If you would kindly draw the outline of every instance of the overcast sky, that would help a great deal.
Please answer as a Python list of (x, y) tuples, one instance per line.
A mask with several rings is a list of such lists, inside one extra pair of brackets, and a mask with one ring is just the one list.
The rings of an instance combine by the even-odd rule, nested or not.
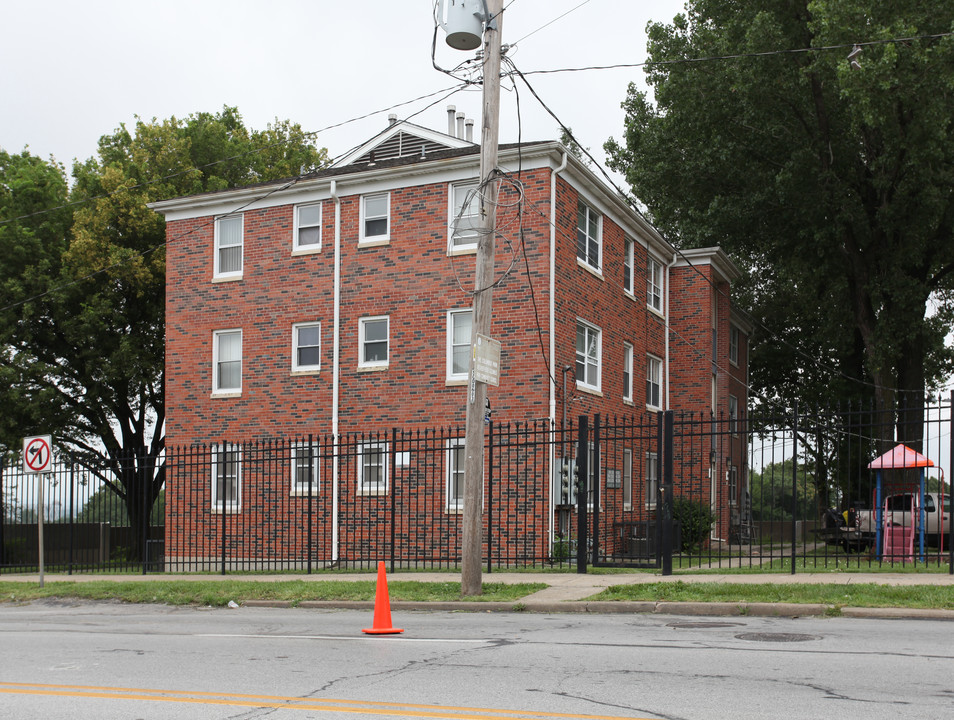
[[(381, 112), (318, 134), (316, 142), (337, 157), (385, 128), (389, 111), (422, 125), (446, 132), (446, 105), (453, 104), (475, 120), (479, 138), (480, 88), (442, 100), (440, 95), (392, 109), (387, 108), (455, 85), (455, 81), (432, 67), (433, 0), (128, 0), (0, 0), (0, 147), (9, 152), (29, 151), (44, 158), (53, 156), (68, 167), (95, 154), (97, 139), (136, 117), (162, 119), (237, 105), (248, 127), (262, 129), (276, 118), (298, 122), (306, 131), (318, 131), (370, 113)], [(509, 54), (521, 72), (643, 62), (646, 55), (645, 28), (648, 21), (671, 22), (684, 0), (505, 0), (503, 41), (516, 46)], [(605, 139), (622, 136), (622, 102), (630, 80), (644, 87), (641, 67), (528, 77), (544, 102), (600, 160)], [(558, 139), (559, 127), (523, 85), (518, 85), (523, 141)], [(517, 94), (502, 92), (501, 143), (518, 140)], [(475, 54), (450, 49), (439, 30), (436, 60), (441, 67), (451, 68)]]

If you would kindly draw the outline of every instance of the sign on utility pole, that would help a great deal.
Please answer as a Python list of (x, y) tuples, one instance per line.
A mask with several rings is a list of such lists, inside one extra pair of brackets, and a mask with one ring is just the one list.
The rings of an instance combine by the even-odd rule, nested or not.
[[(495, 247), (496, 209), (498, 189), (496, 173), (498, 151), (502, 15), (503, 0), (455, 0), (449, 4), (441, 0), (439, 13), (450, 47), (471, 51), (479, 46), (481, 28), (483, 44), (482, 65), (483, 88), (482, 97), (482, 127), (478, 194), (480, 210), (472, 318), (472, 350), (466, 421), (463, 513), (462, 518), (462, 594), (466, 596), (481, 594), (482, 500), (484, 465), (484, 423), (488, 381), (496, 384), (499, 368), (499, 343), (496, 357), (488, 357), (484, 350), (495, 350), (494, 341), (490, 340)], [(478, 339), (481, 346), (478, 354)]]
[(44, 491), (44, 474), (51, 472), (53, 455), (52, 438), (48, 435), (23, 438), (23, 473), (38, 475), (37, 481), (38, 507), (37, 515), (38, 521), (38, 555), (39, 587), (44, 587)]

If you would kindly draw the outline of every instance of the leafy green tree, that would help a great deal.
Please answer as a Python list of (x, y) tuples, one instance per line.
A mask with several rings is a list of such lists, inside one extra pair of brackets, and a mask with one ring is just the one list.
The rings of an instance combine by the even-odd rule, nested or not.
[(165, 266), (163, 218), (147, 208), (147, 202), (295, 176), (327, 164), (327, 152), (316, 148), (298, 125), (279, 121), (260, 132), (247, 130), (236, 108), (225, 107), (219, 114), (199, 113), (182, 120), (138, 121), (132, 132), (123, 125), (99, 141), (98, 157), (73, 164), (74, 185), (70, 192), (61, 167), (27, 155), (0, 156), (0, 276), (0, 403), (5, 408), (0, 421), (0, 443), (11, 449), (28, 434), (53, 434), (61, 452), (90, 469), (126, 506), (131, 525), (140, 529), (145, 521), (144, 508), (152, 508), (164, 484), (164, 300)]
[[(781, 462), (771, 463), (763, 468), (761, 472), (753, 470), (750, 475), (750, 490), (753, 519), (759, 521), (779, 521), (792, 519), (793, 501), (793, 472), (792, 459)], [(821, 507), (817, 490), (816, 466), (814, 462), (806, 464), (800, 462), (795, 470), (795, 511), (797, 520), (817, 519), (828, 505)]]
[[(606, 143), (613, 168), (623, 173), (662, 231), (683, 248), (721, 244), (747, 272), (737, 300), (759, 321), (751, 361), (751, 379), (763, 402), (802, 406), (839, 399), (873, 399), (879, 407), (893, 408), (899, 398), (911, 409), (895, 417), (898, 436), (917, 446), (923, 435), (922, 407), (926, 388), (935, 387), (951, 369), (952, 350), (944, 344), (954, 309), (954, 146), (954, 4), (871, 0), (688, 0), (686, 12), (671, 23), (650, 25), (648, 78), (654, 100), (631, 85), (623, 105), (627, 113), (624, 139)], [(881, 423), (881, 452), (896, 432), (890, 420)], [(855, 42), (862, 47), (854, 68), (847, 57)]]

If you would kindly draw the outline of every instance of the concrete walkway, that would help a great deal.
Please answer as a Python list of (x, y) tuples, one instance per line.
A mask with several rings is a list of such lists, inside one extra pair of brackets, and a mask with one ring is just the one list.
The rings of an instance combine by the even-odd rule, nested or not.
[[(657, 602), (653, 601), (599, 601), (591, 599), (610, 586), (655, 583), (805, 584), (921, 586), (928, 585), (948, 588), (954, 598), (954, 575), (938, 573), (855, 573), (743, 574), (676, 574), (668, 576), (646, 573), (595, 574), (555, 573), (520, 573), (495, 572), (482, 574), (483, 583), (540, 583), (548, 586), (514, 602), (455, 601), (451, 602), (391, 602), (394, 610), (511, 611), (554, 613), (658, 613), (709, 616), (746, 615), (792, 616), (823, 615), (832, 611), (828, 605), (776, 603)], [(44, 582), (127, 581), (243, 581), (266, 582), (295, 580), (310, 581), (376, 581), (377, 573), (321, 573), (312, 574), (252, 575), (193, 575), (153, 574), (147, 575), (45, 574)], [(896, 618), (905, 617), (954, 619), (954, 611), (899, 608), (860, 608), (842, 607), (840, 613), (847, 616)], [(389, 575), (389, 581), (400, 580), (441, 583), (461, 581), (460, 572), (397, 572)], [(299, 607), (372, 609), (375, 603), (368, 601), (303, 601)], [(0, 575), (0, 581), (39, 583), (39, 575)], [(285, 601), (246, 601), (236, 598), (239, 603), (250, 606), (291, 606)]]

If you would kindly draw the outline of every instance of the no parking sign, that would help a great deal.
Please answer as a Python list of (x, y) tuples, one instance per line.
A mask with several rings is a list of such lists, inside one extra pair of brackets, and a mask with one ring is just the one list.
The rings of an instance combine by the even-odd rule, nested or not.
[(50, 435), (23, 438), (23, 472), (28, 473), (46, 473), (51, 471), (52, 457), (52, 443)]

